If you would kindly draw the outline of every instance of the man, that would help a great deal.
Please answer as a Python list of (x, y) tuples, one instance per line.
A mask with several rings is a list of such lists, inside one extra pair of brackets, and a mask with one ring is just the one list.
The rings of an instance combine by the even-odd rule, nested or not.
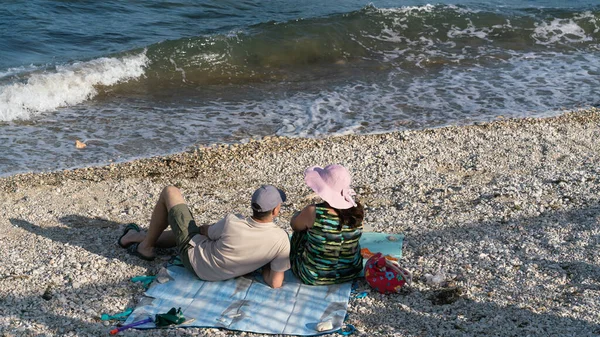
[[(208, 281), (217, 281), (229, 279), (249, 273), (262, 267), (262, 274), (266, 283), (273, 288), (282, 287), (285, 271), (290, 268), (289, 254), (290, 248), (288, 234), (272, 222), (279, 215), (282, 202), (286, 200), (285, 193), (271, 185), (263, 185), (253, 193), (251, 201), (253, 216), (247, 218), (231, 214), (212, 225), (198, 227), (179, 189), (173, 186), (164, 188), (153, 211), (147, 233), (142, 233), (137, 225), (129, 224), (117, 243), (134, 255), (146, 260), (154, 260), (154, 247), (172, 247), (177, 246), (183, 265), (201, 279)], [(172, 231), (164, 231), (169, 225)]]

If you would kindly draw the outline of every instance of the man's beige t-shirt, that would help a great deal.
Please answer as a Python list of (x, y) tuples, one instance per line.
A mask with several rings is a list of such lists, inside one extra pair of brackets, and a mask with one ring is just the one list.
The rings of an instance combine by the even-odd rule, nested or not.
[(290, 243), (287, 233), (272, 222), (266, 223), (259, 223), (249, 217), (245, 218), (239, 215), (230, 214), (215, 224), (208, 227), (208, 236), (197, 234), (191, 238), (190, 244), (194, 247), (188, 251), (191, 264), (199, 278), (208, 281), (217, 281), (229, 279), (249, 273), (270, 263), (271, 270), (281, 272), (288, 270), (290, 266), (289, 256), (290, 252)]

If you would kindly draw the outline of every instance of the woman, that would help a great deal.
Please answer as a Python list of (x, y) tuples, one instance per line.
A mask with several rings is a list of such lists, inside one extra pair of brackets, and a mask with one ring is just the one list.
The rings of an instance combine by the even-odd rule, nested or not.
[(305, 284), (316, 285), (336, 284), (350, 281), (359, 275), (362, 269), (362, 258), (360, 251), (359, 240), (362, 234), (362, 223), (364, 216), (364, 207), (353, 200), (355, 193), (350, 187), (351, 179), (350, 174), (346, 168), (340, 165), (329, 165), (324, 168), (318, 167), (309, 167), (304, 173), (305, 183), (323, 199), (322, 203), (309, 205), (292, 217), (291, 226), (294, 231), (291, 241), (291, 251), (290, 258), (294, 274)]

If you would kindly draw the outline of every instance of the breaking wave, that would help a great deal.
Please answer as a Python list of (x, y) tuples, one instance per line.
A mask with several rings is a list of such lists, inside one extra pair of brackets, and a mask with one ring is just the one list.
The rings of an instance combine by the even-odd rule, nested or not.
[[(52, 111), (60, 107), (75, 105), (93, 97), (98, 93), (97, 86), (109, 86), (138, 78), (143, 75), (148, 62), (145, 53), (119, 58), (100, 58), (85, 62), (79, 62), (62, 66), (56, 66), (55, 69), (42, 71), (37, 70), (26, 75), (27, 79), (0, 86), (0, 121), (9, 121), (17, 119), (27, 119), (41, 112)], [(9, 76), (15, 73), (8, 73)]]

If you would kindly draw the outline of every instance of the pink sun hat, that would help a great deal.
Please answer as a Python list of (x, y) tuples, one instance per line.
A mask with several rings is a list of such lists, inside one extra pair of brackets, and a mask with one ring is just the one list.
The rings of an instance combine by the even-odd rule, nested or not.
[(333, 164), (323, 168), (316, 166), (310, 167), (305, 170), (304, 175), (305, 183), (325, 201), (332, 207), (339, 209), (347, 209), (357, 206), (352, 196), (356, 195), (355, 191), (350, 188), (351, 178), (349, 171), (341, 165)]

